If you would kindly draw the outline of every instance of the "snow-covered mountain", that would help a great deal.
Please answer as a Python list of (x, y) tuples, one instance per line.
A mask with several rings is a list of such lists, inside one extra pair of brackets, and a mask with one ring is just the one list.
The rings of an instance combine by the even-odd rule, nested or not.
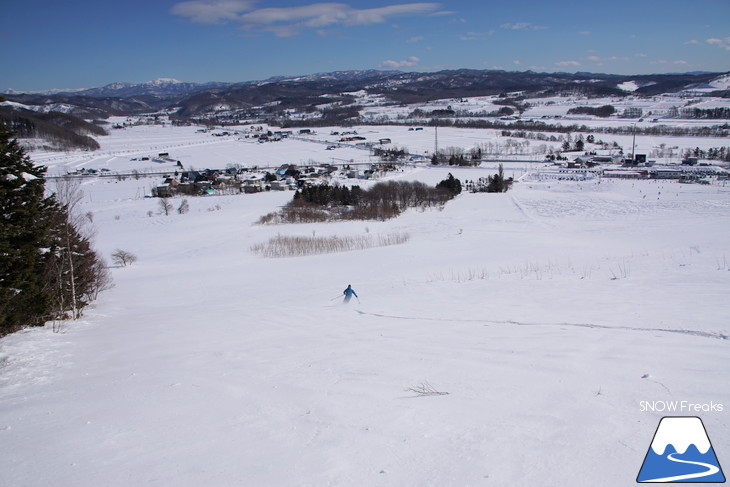
[(139, 114), (141, 110), (171, 110), (184, 117), (206, 116), (220, 112), (223, 106), (227, 110), (248, 110), (284, 101), (278, 110), (305, 111), (324, 102), (346, 105), (353, 103), (345, 94), (363, 91), (393, 104), (404, 105), (438, 100), (500, 95), (519, 92), (521, 96), (572, 95), (579, 94), (591, 97), (653, 96), (688, 91), (710, 93), (729, 89), (730, 77), (727, 73), (696, 73), (641, 75), (632, 76), (588, 73), (561, 73), (513, 72), (498, 70), (457, 69), (434, 72), (412, 72), (365, 70), (343, 71), (297, 76), (279, 76), (263, 80), (234, 83), (188, 83), (169, 78), (162, 78), (139, 84), (120, 82), (97, 88), (51, 94), (7, 94), (8, 100), (29, 105), (56, 105), (60, 103), (81, 108), (85, 116), (89, 109), (115, 115)]
[(140, 84), (121, 82), (112, 83), (99, 88), (93, 88), (75, 92), (74, 94), (83, 96), (104, 97), (125, 97), (146, 95), (163, 96), (176, 95), (188, 93), (201, 90), (224, 87), (229, 85), (229, 83), (216, 82), (202, 83), (196, 83), (184, 82), (171, 78), (160, 78)]
[(7, 90), (6, 94), (14, 95), (21, 94), (46, 95), (66, 95), (100, 97), (129, 97), (146, 95), (161, 96), (179, 95), (197, 91), (228, 86), (230, 83), (217, 82), (199, 83), (184, 82), (171, 78), (160, 78), (142, 83), (114, 82), (101, 87), (77, 89), (56, 89), (34, 92), (30, 92), (14, 90)]
[(721, 76), (711, 81), (710, 85), (719, 90), (730, 90), (730, 74), (726, 74)]

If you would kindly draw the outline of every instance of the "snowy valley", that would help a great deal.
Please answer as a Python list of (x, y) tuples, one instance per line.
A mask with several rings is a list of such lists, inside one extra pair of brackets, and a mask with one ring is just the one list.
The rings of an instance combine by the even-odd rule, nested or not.
[[(263, 142), (260, 135), (280, 128), (247, 124), (204, 130), (200, 126), (134, 122), (137, 118), (117, 117), (97, 152), (30, 152), (34, 162), (48, 166), (48, 178), (81, 173), (82, 209), (93, 223), (96, 249), (107, 258), (118, 248), (134, 253), (138, 261), (111, 269), (115, 287), (102, 293), (80, 320), (65, 322), (57, 334), (51, 326), (28, 329), (0, 339), (0, 484), (21, 486), (240, 485), (458, 486), (633, 485), (663, 411), (641, 411), (642, 400), (724, 404), (724, 411), (677, 411), (702, 418), (721, 463), (730, 464), (730, 352), (730, 186), (723, 161), (701, 159), (694, 169), (716, 167), (703, 185), (644, 177), (625, 179), (595, 173), (579, 178), (544, 157), (560, 151), (567, 134), (541, 141), (503, 135), (501, 130), (420, 125), (331, 126)], [(515, 182), (507, 193), (462, 193), (441, 207), (408, 211), (391, 220), (265, 225), (258, 220), (293, 199), (290, 190), (185, 197), (190, 211), (163, 214), (152, 190), (188, 171), (239, 169), (274, 173), (284, 165), (338, 168), (334, 182), (368, 188), (380, 181), (420, 181), (432, 186), (451, 174), (463, 183), (493, 176), (500, 165)], [(722, 147), (727, 139), (704, 137), (596, 133), (605, 143), (584, 148), (602, 153), (647, 154), (657, 168), (682, 169), (682, 149)], [(252, 250), (276, 236), (370, 238), (401, 235), (396, 244), (296, 257), (266, 258)], [(407, 147), (411, 158), (383, 173), (366, 171), (380, 162), (368, 147), (342, 140), (344, 131), (353, 131), (375, 146)], [(491, 155), (471, 168), (429, 163), (437, 144), (439, 148), (493, 148)], [(568, 108), (585, 102), (556, 97), (534, 105), (523, 117), (566, 117)], [(434, 111), (454, 101), (404, 107), (382, 106), (374, 98), (365, 113), (396, 120), (417, 108)], [(628, 123), (581, 117), (590, 128)], [(468, 99), (461, 104), (484, 111), (492, 100)], [(351, 283), (359, 298), (343, 305), (342, 292)], [(669, 126), (692, 127), (700, 122), (663, 120)], [(631, 122), (642, 128), (657, 124), (650, 118)], [(665, 101), (657, 100), (643, 110), (656, 112)], [(170, 198), (176, 209), (183, 196)]]

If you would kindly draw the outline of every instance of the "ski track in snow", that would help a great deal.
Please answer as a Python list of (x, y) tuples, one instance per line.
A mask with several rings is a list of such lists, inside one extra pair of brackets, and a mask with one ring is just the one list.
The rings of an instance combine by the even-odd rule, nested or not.
[(450, 322), (468, 322), (494, 324), (504, 324), (522, 326), (568, 327), (597, 329), (618, 330), (624, 330), (642, 332), (664, 332), (724, 340), (730, 340), (729, 336), (722, 333), (709, 332), (698, 330), (657, 328), (602, 325), (587, 323), (569, 323), (565, 322), (555, 323), (537, 323), (523, 322), (511, 320), (493, 320), (471, 319), (447, 318), (419, 317), (412, 317), (372, 313), (356, 310), (360, 314), (383, 318), (407, 320), (437, 321)]

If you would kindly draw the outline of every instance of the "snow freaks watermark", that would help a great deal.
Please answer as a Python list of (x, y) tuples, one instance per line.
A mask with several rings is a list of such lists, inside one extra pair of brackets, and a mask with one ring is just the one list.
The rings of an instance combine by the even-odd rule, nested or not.
[(695, 483), (706, 483), (711, 482), (724, 483), (726, 480), (702, 420), (695, 416), (667, 416), (660, 420), (636, 479), (637, 483), (667, 483), (672, 482)]
[(649, 412), (670, 413), (687, 414), (708, 413), (723, 412), (724, 408), (723, 404), (714, 402), (704, 403), (696, 403), (688, 401), (665, 401), (662, 400), (658, 401), (640, 401), (639, 406), (641, 412)]

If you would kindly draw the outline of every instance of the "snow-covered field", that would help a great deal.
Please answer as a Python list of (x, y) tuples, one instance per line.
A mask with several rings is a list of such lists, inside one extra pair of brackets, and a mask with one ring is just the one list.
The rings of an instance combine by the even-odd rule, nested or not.
[[(471, 149), (478, 146), (494, 148), (494, 153), (485, 153), (487, 158), (539, 162), (543, 161), (548, 150), (560, 152), (562, 141), (550, 142), (502, 136), (500, 130), (439, 128), (419, 126), (358, 126), (346, 129), (339, 127), (319, 128), (312, 134), (292, 137), (276, 142), (260, 143), (246, 135), (258, 133), (249, 125), (230, 128), (240, 134), (223, 137), (198, 132), (197, 127), (175, 127), (168, 125), (143, 125), (118, 130), (110, 129), (110, 135), (97, 138), (102, 149), (92, 152), (33, 152), (33, 160), (48, 167), (48, 176), (58, 176), (83, 169), (108, 170), (115, 173), (176, 171), (176, 161), (180, 161), (185, 169), (224, 169), (229, 166), (248, 167), (277, 167), (282, 164), (341, 163), (349, 162), (360, 163), (378, 162), (368, 149), (356, 146), (358, 141), (340, 143), (341, 135), (333, 132), (354, 131), (368, 142), (379, 146), (380, 139), (389, 138), (391, 143), (380, 147), (407, 148), (411, 154), (429, 158), (437, 145), (441, 151), (451, 148), (459, 148), (468, 154)], [(659, 163), (680, 163), (683, 150), (697, 147), (703, 150), (727, 145), (725, 140), (717, 137), (680, 137), (637, 135), (635, 153), (646, 154)], [(608, 144), (617, 143), (629, 155), (634, 142), (631, 135), (615, 135), (598, 133), (595, 138)], [(160, 181), (142, 180), (139, 185), (149, 193), (150, 187)], [(153, 161), (161, 153), (168, 153), (169, 160), (162, 162)], [(609, 124), (605, 120), (580, 121), (589, 125)], [(694, 121), (701, 125), (715, 125), (717, 121)], [(609, 123), (626, 127), (628, 122), (615, 120)], [(281, 130), (275, 127), (263, 126), (264, 130)], [(587, 144), (585, 149), (592, 150), (599, 147)], [(142, 157), (149, 157), (150, 161), (141, 161)], [(326, 150), (333, 145), (337, 147), (333, 150)]]
[[(730, 188), (719, 182), (707, 186), (648, 181), (518, 182), (505, 194), (462, 194), (441, 210), (409, 211), (393, 221), (264, 226), (254, 222), (291, 199), (292, 192), (189, 198), (190, 213), (160, 216), (158, 200), (143, 197), (158, 179), (85, 179), (83, 212), (92, 211), (98, 250), (107, 257), (117, 248), (133, 252), (140, 259), (131, 266), (112, 269), (115, 286), (58, 335), (49, 327), (25, 331), (0, 339), (0, 484), (11, 486), (373, 486), (539, 486), (632, 486), (662, 415), (701, 416), (721, 464), (730, 464), (730, 325)], [(113, 171), (158, 167), (129, 159), (164, 151), (196, 168), (338, 159), (368, 161), (368, 152), (350, 147), (326, 151), (325, 144), (294, 140), (263, 144), (196, 133), (193, 127), (135, 127), (101, 139), (102, 151), (80, 155), (32, 154), (51, 174), (82, 167), (108, 168)], [(397, 233), (411, 236), (405, 244), (306, 257), (266, 259), (250, 250), (274, 236), (361, 236)], [(434, 184), (451, 172), (463, 181), (494, 174), (494, 167), (470, 169), (421, 167), (391, 176)], [(430, 150), (433, 134), (380, 127), (367, 137), (390, 136), (395, 144)], [(439, 144), (468, 147), (489, 131), (439, 130)], [(680, 401), (700, 405), (700, 410), (646, 411), (645, 402)], [(341, 292), (350, 283), (360, 298), (343, 306)], [(516, 163), (505, 168), (508, 175), (531, 169)]]

